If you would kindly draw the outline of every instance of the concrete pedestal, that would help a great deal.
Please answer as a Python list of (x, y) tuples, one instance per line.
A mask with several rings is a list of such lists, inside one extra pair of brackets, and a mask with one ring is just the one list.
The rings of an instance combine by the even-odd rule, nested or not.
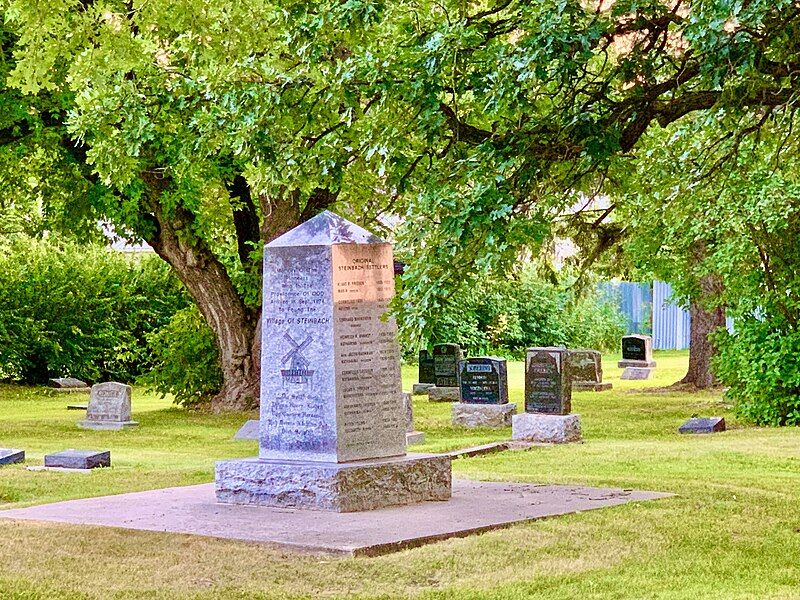
[(658, 365), (655, 361), (637, 360), (627, 359), (623, 359), (618, 362), (618, 368), (638, 367), (641, 368), (654, 368)]
[(533, 413), (523, 413), (513, 416), (512, 425), (512, 439), (516, 440), (543, 443), (564, 443), (581, 441), (580, 415), (576, 414), (562, 415), (552, 415)]
[(651, 374), (654, 369), (650, 368), (638, 367), (626, 367), (620, 377), (621, 380), (644, 380), (649, 379)]
[(510, 426), (512, 421), (512, 417), (516, 412), (516, 404), (478, 404), (454, 403), (452, 411), (452, 419), (453, 425), (470, 428), (484, 427), (499, 428)]
[(606, 391), (612, 389), (612, 383), (601, 383), (589, 381), (572, 381), (572, 387), (573, 391), (597, 391), (595, 392)]
[(119, 430), (137, 427), (139, 423), (135, 421), (114, 422), (110, 420), (109, 422), (85, 420), (78, 423), (78, 427), (85, 429), (96, 430)]
[(457, 387), (442, 387), (434, 386), (428, 390), (429, 401), (438, 402), (460, 402), (460, 389)]
[(443, 501), (451, 498), (451, 458), (445, 455), (410, 455), (400, 457), (337, 463), (304, 461), (248, 459), (221, 461), (216, 464), (216, 497), (219, 502), (234, 504), (252, 504), (265, 506), (346, 512), (364, 511), (425, 501)]
[(436, 386), (431, 383), (415, 383), (412, 387), (412, 393), (415, 395), (420, 395), (427, 394), (429, 390)]
[(412, 431), (406, 433), (406, 445), (409, 446), (423, 443), (425, 438), (425, 433), (420, 431)]

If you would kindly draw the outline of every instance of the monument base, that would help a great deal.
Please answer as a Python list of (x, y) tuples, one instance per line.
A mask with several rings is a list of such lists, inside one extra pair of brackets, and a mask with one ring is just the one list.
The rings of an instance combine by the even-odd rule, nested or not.
[(102, 422), (85, 420), (78, 423), (78, 427), (85, 429), (96, 430), (119, 430), (136, 427), (140, 424), (136, 421), (114, 422)]
[(482, 427), (499, 428), (510, 426), (512, 421), (512, 417), (516, 412), (516, 404), (478, 404), (454, 403), (452, 411), (452, 425), (470, 428)]
[(543, 443), (564, 443), (581, 441), (580, 415), (576, 414), (560, 415), (553, 415), (533, 413), (523, 413), (513, 416), (512, 427), (512, 439), (516, 440)]
[(340, 512), (355, 512), (426, 501), (444, 501), (451, 497), (451, 458), (445, 455), (410, 455), (398, 457), (338, 463), (283, 460), (264, 460), (256, 458), (223, 461), (217, 462), (215, 484), (217, 501), (230, 504), (243, 504)]
[(626, 367), (620, 377), (621, 380), (644, 380), (649, 379), (651, 373), (654, 369), (653, 368), (633, 367)]
[(572, 381), (572, 387), (573, 391), (597, 391), (595, 392), (606, 391), (612, 389), (612, 383), (602, 383), (587, 381)]
[(429, 400), (435, 402), (460, 402), (460, 387), (443, 387), (433, 386), (428, 391)]
[(412, 393), (415, 395), (420, 395), (427, 394), (430, 389), (434, 387), (434, 384), (428, 383), (415, 383), (412, 387)]
[(657, 366), (657, 364), (655, 361), (635, 360), (627, 359), (623, 359), (618, 362), (618, 368), (636, 367), (645, 368), (653, 368)]
[(406, 433), (406, 444), (407, 446), (419, 444), (423, 443), (425, 438), (425, 433), (418, 431), (412, 431)]

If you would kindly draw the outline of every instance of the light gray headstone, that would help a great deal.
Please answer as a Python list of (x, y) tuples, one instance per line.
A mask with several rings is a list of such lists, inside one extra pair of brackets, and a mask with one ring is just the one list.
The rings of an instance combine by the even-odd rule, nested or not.
[(399, 350), (394, 319), (384, 318), (394, 291), (394, 271), (391, 245), (345, 219), (326, 211), (265, 246), (261, 373), (261, 458), (340, 462), (405, 455), (406, 418), (401, 386)]
[(94, 384), (91, 389), (90, 399), (87, 410), (86, 420), (92, 422), (127, 422), (131, 420), (131, 396), (132, 388), (124, 384), (113, 382)]

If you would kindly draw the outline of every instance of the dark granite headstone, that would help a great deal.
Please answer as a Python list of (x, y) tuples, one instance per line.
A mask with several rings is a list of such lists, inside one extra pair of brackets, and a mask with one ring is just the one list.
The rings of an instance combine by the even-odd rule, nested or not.
[(572, 379), (572, 385), (573, 391), (578, 390), (587, 390), (602, 391), (611, 389), (611, 383), (603, 383), (602, 360), (601, 353), (595, 350), (580, 349), (578, 350), (570, 350), (570, 371)]
[(434, 346), (433, 353), (435, 380), (436, 387), (458, 387), (458, 363), (464, 358), (459, 344), (439, 344)]
[(643, 361), (647, 360), (646, 343), (644, 336), (631, 335), (622, 338), (622, 355), (623, 359), (632, 360), (638, 360)]
[(419, 355), (419, 371), (418, 382), (424, 384), (435, 384), (436, 380), (434, 365), (434, 358), (428, 350), (420, 350)]
[(4, 465), (24, 462), (25, 458), (25, 453), (23, 450), (3, 448), (0, 448), (0, 465)]
[(571, 382), (569, 374), (569, 351), (562, 347), (544, 347), (527, 349), (525, 376), (525, 412), (561, 415), (568, 415), (571, 411)]
[(76, 469), (91, 469), (101, 467), (111, 467), (110, 451), (88, 451), (69, 449), (64, 451), (52, 454), (46, 455), (44, 459), (44, 467), (52, 467)]
[(708, 418), (691, 418), (684, 423), (679, 429), (679, 433), (686, 434), (708, 433), (721, 432), (726, 430), (726, 426), (724, 418), (720, 417), (712, 417)]
[(463, 360), (459, 362), (459, 379), (461, 402), (467, 404), (508, 404), (507, 364), (505, 359), (493, 357), (477, 357)]

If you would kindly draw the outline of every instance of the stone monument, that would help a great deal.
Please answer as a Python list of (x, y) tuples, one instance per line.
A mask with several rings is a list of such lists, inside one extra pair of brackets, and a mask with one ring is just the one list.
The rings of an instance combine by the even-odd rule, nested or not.
[(412, 390), (413, 394), (426, 394), (431, 388), (435, 386), (434, 358), (428, 350), (420, 350), (418, 361), (418, 383), (413, 385)]
[(570, 370), (572, 377), (572, 389), (580, 391), (604, 391), (612, 389), (612, 384), (603, 382), (601, 353), (595, 350), (581, 349), (576, 350), (570, 350)]
[(682, 434), (701, 434), (722, 432), (726, 430), (726, 425), (724, 417), (692, 417), (679, 427), (678, 431)]
[(641, 380), (648, 379), (656, 363), (653, 359), (652, 352), (652, 340), (650, 336), (637, 334), (633, 334), (622, 337), (622, 360), (618, 362), (618, 367), (624, 369), (620, 379), (625, 380)]
[(384, 316), (394, 292), (392, 245), (327, 210), (264, 246), (261, 378), (260, 452), (257, 458), (217, 462), (215, 491), (219, 502), (352, 512), (429, 500), (448, 500), (451, 495), (450, 457), (437, 455), (406, 455), (406, 417), (401, 385), (399, 349), (395, 321)]
[(110, 451), (100, 451), (67, 449), (61, 452), (45, 455), (44, 460), (44, 466), (47, 468), (90, 469), (111, 466), (111, 458)]
[(435, 386), (427, 391), (431, 401), (456, 402), (460, 400), (458, 380), (458, 364), (463, 358), (462, 350), (458, 344), (436, 344), (433, 349), (434, 372)]
[(131, 396), (132, 388), (124, 384), (113, 382), (95, 384), (91, 389), (90, 401), (87, 408), (86, 419), (78, 423), (80, 428), (99, 430), (117, 430), (138, 426), (137, 422), (131, 420)]
[(90, 389), (87, 383), (81, 380), (71, 377), (62, 377), (49, 379), (49, 386), (54, 391), (64, 393), (78, 393), (89, 392)]
[(534, 442), (561, 443), (581, 440), (580, 415), (571, 414), (571, 383), (569, 351), (563, 347), (540, 347), (527, 349), (525, 368), (525, 413), (514, 415), (512, 422), (512, 439)]
[(11, 464), (20, 463), (24, 462), (25, 458), (25, 453), (23, 450), (15, 449), (4, 448), (0, 448), (0, 465), (6, 465)]
[(516, 405), (508, 403), (508, 389), (507, 364), (505, 359), (494, 357), (475, 357), (459, 361), (459, 382), (461, 401), (453, 405), (452, 420), (454, 425), (472, 428), (477, 427), (503, 427), (511, 425), (512, 415), (516, 413)]
[(403, 392), (404, 404), (406, 411), (406, 445), (409, 446), (423, 443), (425, 438), (425, 433), (420, 431), (416, 431), (414, 425), (413, 409), (412, 394)]

